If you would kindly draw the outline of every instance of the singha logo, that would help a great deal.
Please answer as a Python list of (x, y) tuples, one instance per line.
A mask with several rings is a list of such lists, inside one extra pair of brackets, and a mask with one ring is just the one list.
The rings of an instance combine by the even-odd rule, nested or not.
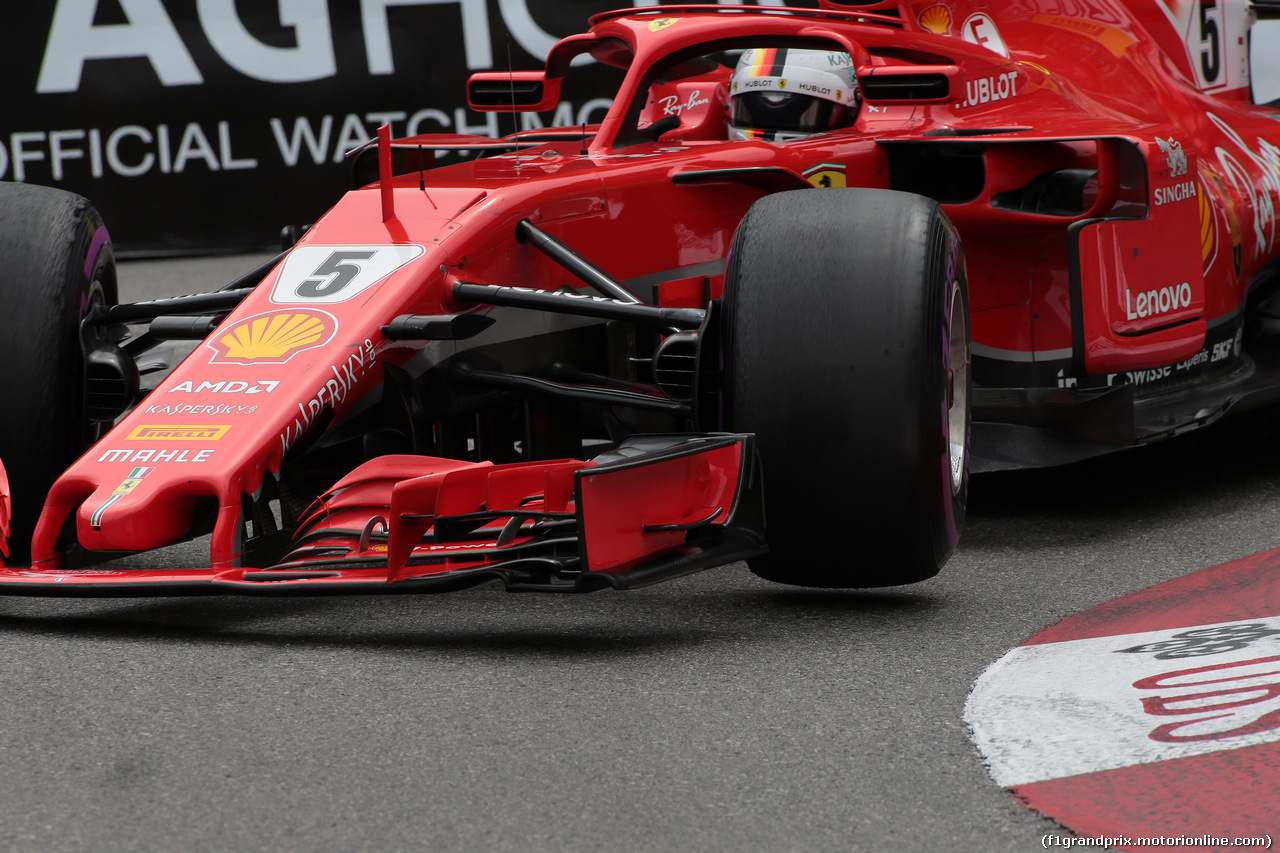
[(1171, 136), (1167, 141), (1157, 137), (1156, 142), (1160, 149), (1166, 155), (1169, 172), (1169, 177), (1177, 177), (1185, 175), (1188, 170), (1188, 160), (1181, 143), (1175, 141)]

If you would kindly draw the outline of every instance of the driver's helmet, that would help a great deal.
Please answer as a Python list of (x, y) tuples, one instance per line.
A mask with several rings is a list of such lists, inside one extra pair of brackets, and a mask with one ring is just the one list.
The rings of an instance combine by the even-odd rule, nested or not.
[(739, 140), (785, 141), (851, 125), (857, 116), (859, 97), (851, 60), (847, 52), (777, 48), (747, 50), (742, 54), (731, 77), (730, 138)]

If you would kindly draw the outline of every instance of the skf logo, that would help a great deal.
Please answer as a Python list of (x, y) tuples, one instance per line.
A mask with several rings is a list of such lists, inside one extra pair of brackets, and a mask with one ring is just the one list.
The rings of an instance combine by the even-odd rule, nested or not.
[(217, 441), (230, 430), (230, 425), (139, 425), (127, 436), (127, 440), (164, 441)]
[(679, 21), (675, 18), (661, 18), (648, 23), (648, 29), (652, 32), (657, 32), (673, 25)]
[(809, 183), (818, 188), (843, 188), (847, 186), (845, 164), (824, 162), (809, 168), (802, 173)]
[(205, 344), (216, 353), (209, 361), (213, 364), (237, 364), (252, 365), (285, 363), (297, 353), (322, 346), (332, 340), (338, 328), (337, 319), (326, 312), (314, 310), (278, 310), (257, 315), (238, 323), (225, 334)]
[(952, 21), (951, 13), (947, 7), (941, 4), (937, 4), (926, 9), (919, 15), (919, 24), (925, 31), (946, 36), (950, 32)]

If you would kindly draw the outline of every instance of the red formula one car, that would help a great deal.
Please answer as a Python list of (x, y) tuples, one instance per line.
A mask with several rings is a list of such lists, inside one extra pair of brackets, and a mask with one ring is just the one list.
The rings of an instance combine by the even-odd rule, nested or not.
[[(0, 189), (4, 422), (6, 593), (83, 595), (436, 592), (499, 580), (512, 590), (571, 591), (632, 587), (741, 559), (770, 580), (832, 588), (903, 584), (934, 576), (956, 545), (964, 520), (969, 472), (1059, 464), (1177, 434), (1239, 408), (1280, 399), (1280, 299), (1272, 298), (1280, 167), (1280, 111), (1250, 103), (1248, 27), (1276, 5), (1212, 0), (870, 0), (803, 9), (691, 6), (632, 9), (594, 16), (589, 32), (560, 41), (542, 71), (475, 74), (467, 92), (475, 110), (549, 112), (571, 74), (615, 73), (618, 93), (599, 125), (520, 132), (504, 139), (431, 135), (393, 141), (385, 132), (359, 156), (375, 169), (276, 260), (214, 293), (119, 305), (107, 231), (86, 201), (34, 186)], [(101, 567), (102, 560), (211, 533), (209, 567), (165, 570)]]

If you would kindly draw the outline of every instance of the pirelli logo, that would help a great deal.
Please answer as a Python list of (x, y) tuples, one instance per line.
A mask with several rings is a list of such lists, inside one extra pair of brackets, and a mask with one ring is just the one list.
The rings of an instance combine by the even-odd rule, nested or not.
[(222, 438), (231, 427), (230, 425), (147, 425), (138, 425), (127, 437), (128, 440), (165, 441), (216, 441)]

